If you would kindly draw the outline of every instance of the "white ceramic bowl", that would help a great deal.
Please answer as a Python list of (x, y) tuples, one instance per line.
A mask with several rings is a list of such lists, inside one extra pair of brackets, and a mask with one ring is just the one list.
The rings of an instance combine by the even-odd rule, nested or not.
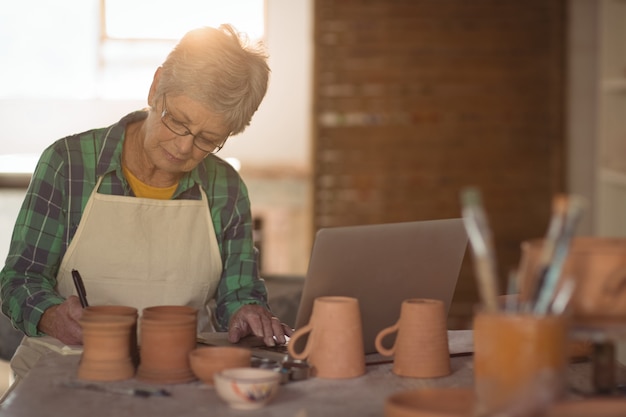
[(227, 369), (214, 374), (214, 383), (219, 396), (233, 408), (238, 409), (255, 409), (263, 407), (275, 397), (279, 389), (281, 375), (277, 372), (269, 369), (263, 369), (248, 367)]

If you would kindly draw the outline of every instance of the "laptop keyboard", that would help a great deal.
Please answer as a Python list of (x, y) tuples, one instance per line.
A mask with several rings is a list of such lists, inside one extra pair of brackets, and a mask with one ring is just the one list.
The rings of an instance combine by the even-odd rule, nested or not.
[(288, 354), (288, 349), (287, 344), (281, 344), (283, 345), (267, 346), (261, 346), (255, 347), (258, 349), (274, 352)]

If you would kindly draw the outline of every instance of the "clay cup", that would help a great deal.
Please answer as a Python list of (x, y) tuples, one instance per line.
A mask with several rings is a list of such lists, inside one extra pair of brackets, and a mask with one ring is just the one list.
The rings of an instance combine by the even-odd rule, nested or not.
[(477, 415), (494, 415), (510, 407), (539, 398), (546, 405), (561, 398), (564, 392), (564, 376), (568, 360), (567, 350), (568, 342), (568, 322), (563, 316), (542, 316), (527, 314), (514, 314), (478, 312), (474, 318), (474, 369)]
[(131, 355), (131, 359), (135, 368), (138, 366), (139, 362), (138, 337), (138, 311), (135, 307), (119, 305), (96, 305), (92, 306), (89, 306), (83, 309), (83, 317), (89, 317), (93, 315), (101, 316), (125, 316), (130, 317), (134, 320), (131, 328), (129, 340), (129, 350)]
[(112, 316), (93, 314), (86, 314), (79, 320), (83, 334), (83, 350), (77, 374), (79, 379), (95, 381), (117, 381), (132, 378), (136, 372), (131, 356), (130, 342), (132, 329), (136, 322), (136, 318), (122, 315)]
[[(185, 306), (159, 306), (164, 308), (150, 308), (144, 309), (140, 321), (140, 363), (137, 374), (137, 378), (146, 382), (165, 383), (182, 383), (194, 380), (195, 376), (191, 368), (189, 357), (190, 352), (196, 348), (197, 316), (197, 310), (189, 307), (179, 308)], [(158, 314), (152, 310), (159, 310)]]
[[(358, 299), (350, 297), (333, 296), (319, 297), (314, 300), (311, 318), (308, 324), (296, 330), (290, 340), (288, 347), (289, 354), (296, 360), (302, 360), (307, 359), (311, 367), (311, 375), (322, 378), (338, 379), (358, 377), (365, 373), (365, 360), (361, 317)], [(305, 335), (309, 336), (302, 351), (296, 352), (296, 342)]]
[[(416, 298), (402, 301), (400, 317), (395, 324), (380, 331), (375, 341), (377, 351), (384, 356), (394, 356), (393, 372), (400, 376), (420, 378), (428, 378), (445, 376), (451, 373), (448, 341), (445, 304), (440, 300)], [(395, 332), (396, 336), (395, 343), (389, 349), (383, 345), (385, 338)]]

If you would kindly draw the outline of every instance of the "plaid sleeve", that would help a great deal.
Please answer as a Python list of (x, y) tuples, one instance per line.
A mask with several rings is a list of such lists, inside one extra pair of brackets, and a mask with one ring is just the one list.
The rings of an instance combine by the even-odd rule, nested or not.
[(38, 163), (17, 218), (12, 237), (8, 256), (4, 267), (0, 274), (0, 293), (2, 301), (2, 310), (11, 320), (14, 326), (29, 336), (40, 335), (37, 327), (40, 317), (48, 307), (64, 301), (54, 290), (62, 246), (66, 213), (61, 202), (65, 200), (64, 183), (66, 164), (61, 155), (51, 147), (44, 151)]
[(269, 309), (267, 302), (267, 293), (264, 281), (259, 277), (258, 264), (258, 251), (254, 248), (252, 233), (253, 229), (250, 203), (246, 187), (239, 176), (235, 173), (227, 176), (225, 183), (221, 188), (217, 186), (213, 189), (214, 195), (213, 203), (220, 207), (212, 207), (212, 211), (219, 216), (213, 216), (217, 234), (222, 233), (221, 246), (223, 265), (223, 270), (216, 297), (216, 318), (221, 330), (227, 330), (229, 321), (234, 313), (245, 304), (260, 304)]

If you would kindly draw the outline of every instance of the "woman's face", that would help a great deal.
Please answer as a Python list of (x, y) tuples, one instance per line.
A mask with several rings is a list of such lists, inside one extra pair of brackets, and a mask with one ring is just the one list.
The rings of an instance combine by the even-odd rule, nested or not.
[(154, 103), (146, 122), (146, 134), (143, 146), (149, 160), (157, 169), (173, 174), (188, 172), (197, 166), (210, 152), (213, 148), (212, 144), (222, 145), (228, 136), (229, 130), (218, 113), (212, 112), (201, 103), (184, 95), (165, 95)]

